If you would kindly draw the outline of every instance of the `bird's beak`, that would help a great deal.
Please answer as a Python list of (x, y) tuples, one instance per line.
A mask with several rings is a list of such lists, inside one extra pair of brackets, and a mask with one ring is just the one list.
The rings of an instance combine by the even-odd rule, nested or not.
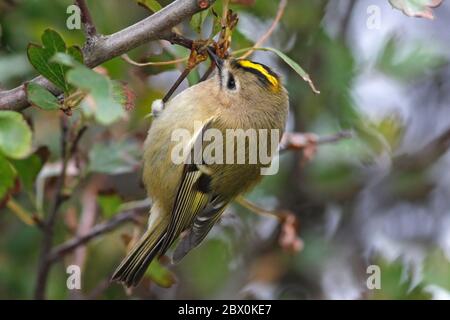
[(223, 61), (222, 59), (218, 57), (210, 47), (208, 47), (207, 50), (208, 54), (210, 58), (214, 63), (217, 67), (220, 73), (222, 71)]

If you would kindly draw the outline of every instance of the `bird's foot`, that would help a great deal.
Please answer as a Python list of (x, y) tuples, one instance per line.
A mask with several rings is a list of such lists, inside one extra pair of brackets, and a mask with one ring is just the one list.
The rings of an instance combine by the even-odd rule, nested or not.
[(156, 99), (158, 100), (154, 100), (152, 104), (151, 109), (152, 110), (150, 115), (155, 118), (158, 118), (161, 113), (164, 109), (165, 104), (164, 103), (161, 99)]

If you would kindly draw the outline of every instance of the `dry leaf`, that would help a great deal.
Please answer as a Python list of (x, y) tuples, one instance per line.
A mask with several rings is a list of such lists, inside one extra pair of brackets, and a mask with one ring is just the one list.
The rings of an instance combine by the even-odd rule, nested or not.
[(297, 233), (299, 225), (297, 217), (291, 212), (285, 213), (281, 223), (281, 232), (278, 241), (280, 246), (285, 250), (291, 253), (296, 253), (302, 250), (304, 245), (302, 240), (297, 236)]

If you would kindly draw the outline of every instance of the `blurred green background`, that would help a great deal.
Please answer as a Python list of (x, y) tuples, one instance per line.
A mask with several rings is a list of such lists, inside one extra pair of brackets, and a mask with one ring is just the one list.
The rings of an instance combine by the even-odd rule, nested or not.
[[(270, 65), (282, 75), (290, 96), (289, 131), (310, 132), (325, 136), (343, 130), (353, 130), (354, 138), (320, 146), (315, 157), (305, 164), (301, 152), (288, 152), (282, 155), (279, 175), (268, 177), (247, 197), (265, 209), (290, 210), (298, 219), (303, 249), (295, 255), (280, 248), (277, 239), (281, 229), (276, 220), (256, 215), (237, 204), (232, 205), (201, 246), (186, 257), (179, 265), (153, 264), (140, 286), (130, 292), (107, 280), (126, 252), (126, 242), (140, 234), (145, 224), (145, 217), (95, 239), (54, 265), (48, 282), (47, 297), (53, 299), (185, 298), (190, 299), (224, 298), (291, 299), (450, 299), (450, 156), (448, 152), (450, 123), (450, 66), (450, 5), (448, 0), (434, 10), (435, 20), (408, 17), (391, 7), (387, 1), (318, 1), (289, 1), (282, 20), (264, 46), (277, 48), (287, 54), (308, 72), (322, 94), (316, 96), (304, 81), (271, 52), (256, 52), (251, 59)], [(134, 67), (117, 57), (101, 65), (112, 79), (126, 82), (136, 95), (135, 107), (121, 120), (107, 126), (87, 118), (88, 129), (80, 142), (79, 159), (85, 170), (70, 164), (67, 188), (73, 196), (62, 206), (56, 228), (55, 245), (114, 217), (124, 203), (146, 199), (140, 179), (142, 143), (151, 121), (147, 116), (152, 101), (163, 96), (183, 68), (183, 64), (168, 66)], [(39, 43), (45, 28), (57, 29), (68, 45), (84, 43), (83, 31), (66, 29), (67, 8), (73, 1), (27, 0), (0, 0), (0, 89), (9, 89), (37, 75), (25, 56), (28, 43)], [(37, 227), (24, 224), (4, 205), (0, 209), (0, 299), (31, 299), (33, 295), (42, 234)], [(39, 202), (44, 213), (52, 199), (55, 182), (54, 173), (59, 161), (59, 113), (29, 108), (23, 113), (33, 130), (33, 147), (47, 146), (51, 156), (42, 169), (37, 163), (36, 174), (28, 184), (20, 173), (22, 189), (11, 196), (26, 211), (39, 214)], [(240, 21), (233, 35), (232, 49), (250, 47), (269, 27), (277, 12), (278, 1), (258, 0), (230, 6), (239, 14)], [(87, 1), (99, 33), (111, 34), (148, 16), (149, 11), (130, 0)], [(139, 61), (160, 61), (188, 55), (187, 50), (161, 42), (152, 42), (130, 52), (132, 58)], [(66, 267), (72, 264), (80, 265), (82, 270), (82, 290), (68, 290)], [(382, 288), (370, 290), (366, 284), (370, 264), (380, 266)], [(191, 39), (206, 36), (212, 22), (209, 14), (200, 35), (186, 22), (178, 28)], [(83, 116), (76, 109), (70, 121), (75, 124)], [(25, 172), (34, 168), (26, 158), (21, 168)], [(368, 22), (375, 14), (379, 19), (375, 26)], [(196, 71), (200, 75), (208, 68), (206, 63)], [(217, 1), (216, 11), (221, 12), (221, 1)], [(196, 73), (188, 80), (195, 82)], [(186, 80), (179, 90), (189, 85)], [(159, 1), (164, 6), (171, 1)]]

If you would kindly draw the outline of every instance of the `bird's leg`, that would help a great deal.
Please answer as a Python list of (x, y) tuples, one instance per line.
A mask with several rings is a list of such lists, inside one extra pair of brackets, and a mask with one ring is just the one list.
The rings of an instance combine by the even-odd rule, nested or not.
[(215, 68), (215, 63), (213, 62), (212, 61), (209, 67), (205, 73), (204, 74), (199, 81), (200, 82), (202, 82), (208, 79), (209, 76), (211, 75)]
[(198, 40), (193, 42), (191, 51), (187, 66), (169, 90), (162, 100), (164, 105), (170, 98), (174, 92), (178, 87), (181, 83), (196, 66), (207, 59), (206, 48), (207, 42), (202, 40)]
[(154, 100), (151, 106), (151, 114), (150, 112), (151, 117), (156, 118), (158, 118), (160, 114), (164, 109), (164, 103), (162, 99), (156, 99), (158, 100)]
[(150, 115), (155, 118), (158, 118), (160, 114), (164, 109), (165, 108), (165, 104), (170, 98), (174, 92), (179, 86), (181, 83), (187, 76), (191, 70), (192, 69), (188, 66), (182, 73), (163, 98), (153, 101), (151, 108), (151, 112)]
[(188, 66), (181, 74), (169, 90), (163, 98), (162, 101), (163, 105), (164, 104), (168, 101), (174, 92), (179, 86), (183, 80), (187, 77), (191, 70), (192, 69)]

